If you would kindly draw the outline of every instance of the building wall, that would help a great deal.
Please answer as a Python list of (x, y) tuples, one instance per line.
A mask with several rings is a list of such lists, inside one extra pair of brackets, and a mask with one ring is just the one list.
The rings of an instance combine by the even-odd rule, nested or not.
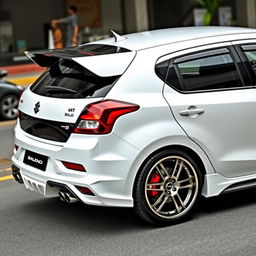
[(2, 0), (0, 3), (0, 16), (2, 16), (2, 19), (9, 19), (13, 21), (14, 35), (16, 40), (26, 40), (27, 46), (29, 48), (45, 48), (44, 24), (49, 23), (50, 20), (56, 17), (61, 17), (64, 15), (65, 11), (63, 0), (45, 0), (41, 1), (35, 0)]
[[(13, 22), (14, 34), (15, 40), (26, 40), (27, 49), (38, 49), (45, 48), (47, 45), (46, 34), (45, 36), (44, 25), (49, 23), (53, 18), (63, 18), (66, 14), (66, 9), (65, 0), (0, 0), (0, 20), (10, 20)], [(109, 33), (109, 30), (112, 29), (121, 33), (123, 30), (120, 0), (101, 0), (101, 4), (102, 26), (97, 28), (92, 28), (90, 33), (97, 34), (102, 34)]]
[(111, 29), (120, 33), (122, 33), (123, 29), (123, 26), (121, 12), (121, 1), (119, 0), (101, 0), (101, 8), (102, 22), (102, 26), (97, 28), (92, 28), (90, 32), (95, 33), (103, 34), (108, 33)]
[(149, 14), (150, 28), (153, 29), (167, 28), (181, 26), (183, 21), (182, 19), (186, 12), (187, 12), (191, 5), (191, 0), (181, 0), (177, 1), (163, 0), (148, 0), (149, 10)]
[[(147, 29), (146, 25), (140, 29), (140, 21), (146, 21), (148, 11), (149, 29), (154, 29), (187, 25), (193, 25), (192, 14), (186, 15), (194, 2), (193, 0), (181, 0), (177, 1), (171, 0), (143, 0), (145, 3), (144, 7), (149, 10), (137, 10), (141, 7), (142, 0), (101, 0), (101, 10), (102, 24), (100, 27), (91, 29), (91, 34), (107, 34), (111, 28), (120, 33), (129, 33)], [(44, 25), (48, 23), (54, 18), (60, 18), (66, 15), (66, 11), (65, 0), (0, 0), (0, 20), (11, 20), (13, 24), (15, 40), (26, 40), (27, 48), (32, 49), (46, 48), (46, 37), (44, 33)], [(224, 0), (225, 4), (233, 6), (235, 20), (237, 18), (237, 25), (248, 26), (256, 26), (255, 19), (248, 19), (248, 9), (255, 14), (256, 10), (250, 7), (256, 0)], [(181, 19), (187, 16), (185, 21)]]

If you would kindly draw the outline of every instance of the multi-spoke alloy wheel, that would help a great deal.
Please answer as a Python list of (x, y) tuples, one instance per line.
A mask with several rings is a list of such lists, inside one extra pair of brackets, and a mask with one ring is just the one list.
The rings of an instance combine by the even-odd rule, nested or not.
[(17, 117), (18, 107), (18, 96), (14, 95), (5, 95), (0, 102), (0, 116), (3, 118), (8, 120), (13, 119)]
[(135, 189), (135, 207), (140, 216), (147, 220), (162, 224), (171, 224), (181, 220), (189, 215), (196, 204), (201, 192), (201, 174), (195, 162), (185, 152), (175, 151), (171, 151), (164, 151), (151, 158), (144, 166), (138, 177)]

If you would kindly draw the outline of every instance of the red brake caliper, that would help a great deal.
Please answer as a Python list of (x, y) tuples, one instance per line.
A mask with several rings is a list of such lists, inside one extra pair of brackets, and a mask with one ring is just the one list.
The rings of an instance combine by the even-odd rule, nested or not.
[[(161, 177), (159, 175), (155, 173), (153, 174), (152, 175), (150, 181), (150, 183), (158, 183), (159, 182)], [(151, 190), (153, 191), (150, 191), (152, 196), (157, 196), (159, 192), (157, 191)], [(156, 188), (156, 185), (153, 185), (152, 188)]]

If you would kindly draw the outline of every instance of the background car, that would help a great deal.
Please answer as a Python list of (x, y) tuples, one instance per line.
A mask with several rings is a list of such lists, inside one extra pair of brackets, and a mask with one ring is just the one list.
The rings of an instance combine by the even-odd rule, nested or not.
[(10, 82), (3, 79), (8, 74), (7, 71), (1, 70), (0, 71), (0, 119), (5, 120), (9, 120), (14, 119), (17, 117), (18, 109), (18, 101), (23, 89), (22, 87)]

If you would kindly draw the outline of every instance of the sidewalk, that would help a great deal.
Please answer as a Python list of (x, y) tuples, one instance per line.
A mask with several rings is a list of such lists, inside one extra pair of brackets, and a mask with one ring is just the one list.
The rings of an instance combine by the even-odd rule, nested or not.
[(5, 79), (18, 85), (20, 85), (24, 87), (26, 87), (28, 86), (35, 81), (42, 72), (45, 71), (45, 68), (43, 68), (37, 65), (32, 63), (33, 64), (24, 64), (12, 66), (0, 66), (0, 69), (8, 71), (8, 75)]

